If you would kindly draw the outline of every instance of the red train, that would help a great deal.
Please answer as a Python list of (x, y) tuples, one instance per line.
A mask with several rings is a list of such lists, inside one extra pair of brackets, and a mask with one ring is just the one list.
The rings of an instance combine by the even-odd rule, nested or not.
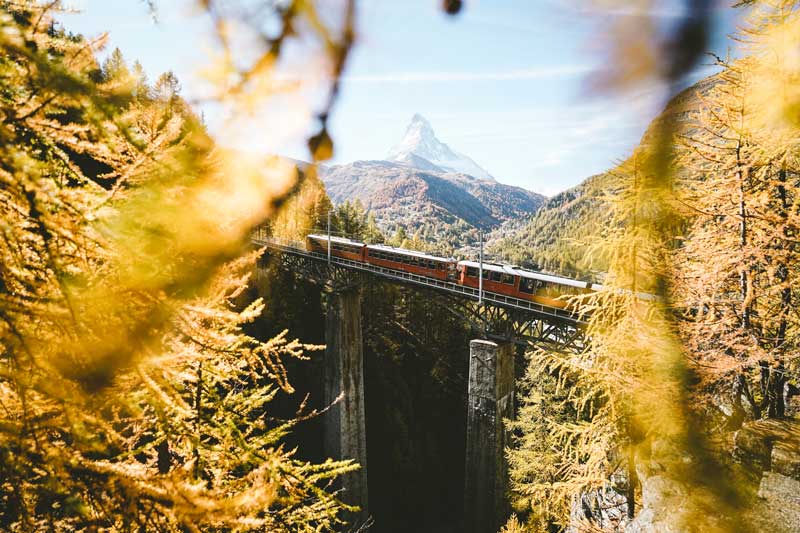
[[(356, 241), (339, 237), (330, 237), (330, 251), (333, 256), (456, 283), (478, 289), (480, 265), (477, 261), (457, 261), (452, 258), (443, 258), (419, 252), (382, 245), (369, 245)], [(483, 287), (484, 291), (536, 302), (553, 307), (566, 307), (566, 302), (558, 297), (589, 293), (599, 289), (599, 285), (521, 269), (513, 266), (483, 262)], [(329, 238), (325, 235), (311, 234), (306, 237), (306, 250), (327, 255)]]

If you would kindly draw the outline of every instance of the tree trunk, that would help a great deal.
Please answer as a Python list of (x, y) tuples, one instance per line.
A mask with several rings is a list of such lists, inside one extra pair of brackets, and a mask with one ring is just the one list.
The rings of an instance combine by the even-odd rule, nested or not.
[(781, 418), (785, 416), (785, 411), (784, 390), (786, 381), (784, 365), (782, 361), (778, 362), (775, 368), (771, 368), (766, 361), (760, 361), (761, 385), (761, 390), (763, 397), (761, 405), (762, 412), (765, 409), (768, 418)]
[[(776, 279), (782, 287), (779, 315), (779, 322), (775, 345), (779, 348), (784, 343), (787, 326), (787, 318), (790, 310), (791, 298), (791, 289), (788, 283), (788, 278), (789, 270), (785, 260), (780, 260), (776, 270)], [(782, 234), (785, 240), (788, 238), (788, 230), (787, 226), (788, 212), (789, 207), (785, 183), (787, 174), (786, 165), (784, 164), (779, 172), (779, 176), (778, 195), (780, 203), (779, 214), (782, 221)], [(786, 245), (791, 245), (785, 242), (783, 243), (778, 243), (776, 247), (780, 250)]]
[(746, 171), (743, 168), (743, 164), (741, 160), (741, 152), (742, 144), (740, 140), (736, 150), (737, 168), (737, 172), (739, 180), (739, 190), (740, 194), (739, 203), (740, 229), (740, 246), (743, 253), (742, 261), (743, 262), (740, 274), (740, 291), (742, 302), (742, 313), (741, 324), (743, 329), (750, 329), (751, 308), (749, 294), (749, 262), (747, 257), (745, 257), (745, 251), (748, 241), (747, 235), (748, 229), (747, 221), (746, 194), (745, 188), (747, 179)]

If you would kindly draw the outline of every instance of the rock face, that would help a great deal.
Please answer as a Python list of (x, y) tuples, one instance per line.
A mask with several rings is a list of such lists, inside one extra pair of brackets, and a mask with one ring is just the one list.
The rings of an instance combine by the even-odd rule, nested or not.
[(757, 472), (761, 472), (756, 504), (753, 509), (753, 518), (760, 530), (769, 531), (773, 533), (786, 533), (800, 531), (800, 421), (790, 420), (762, 420), (746, 423), (734, 436), (734, 452), (739, 459)]
[[(746, 469), (746, 473), (753, 481), (753, 497), (748, 496), (746, 489), (742, 491), (743, 520), (749, 522), (755, 531), (768, 531), (772, 533), (795, 533), (800, 531), (800, 421), (790, 419), (784, 420), (768, 420), (749, 421), (732, 435), (733, 455)], [(627, 533), (656, 533), (676, 531), (673, 518), (688, 506), (690, 491), (697, 489), (676, 482), (668, 477), (651, 461), (640, 461), (637, 465), (637, 473), (641, 482), (641, 510), (630, 524), (623, 530)], [(751, 482), (740, 480), (740, 488), (747, 489), (744, 485)]]
[(610, 478), (609, 482), (606, 486), (582, 494), (574, 498), (570, 515), (570, 525), (567, 529), (567, 533), (582, 533), (586, 531), (600, 530), (607, 531), (622, 531), (629, 522), (627, 511), (628, 503), (626, 492), (628, 480), (624, 472), (620, 471)]
[(685, 509), (683, 505), (687, 495), (686, 487), (665, 476), (655, 473), (644, 475), (640, 471), (642, 502), (642, 509), (630, 523), (623, 529), (618, 530), (627, 533), (681, 533), (682, 529), (676, 528), (671, 514), (680, 512)]
[(775, 533), (780, 532), (795, 532), (800, 531), (800, 481), (794, 478), (788, 477), (772, 471), (764, 473), (758, 491), (758, 496), (762, 501), (764, 531), (769, 530)]

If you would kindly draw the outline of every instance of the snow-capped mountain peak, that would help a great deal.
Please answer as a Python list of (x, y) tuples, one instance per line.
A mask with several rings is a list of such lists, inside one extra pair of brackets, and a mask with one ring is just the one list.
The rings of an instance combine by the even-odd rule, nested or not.
[(389, 160), (401, 162), (425, 170), (433, 170), (423, 163), (429, 163), (433, 166), (445, 171), (463, 173), (480, 179), (496, 181), (489, 173), (470, 158), (453, 150), (447, 145), (438, 140), (430, 123), (421, 114), (415, 114), (407, 128), (404, 138), (392, 148), (387, 158)]

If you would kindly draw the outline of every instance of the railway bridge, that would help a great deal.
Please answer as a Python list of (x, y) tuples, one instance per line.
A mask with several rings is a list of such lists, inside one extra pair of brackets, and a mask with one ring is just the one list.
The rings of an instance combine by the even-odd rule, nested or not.
[(514, 362), (517, 345), (537, 345), (563, 351), (578, 350), (583, 347), (585, 321), (574, 312), (563, 308), (485, 291), (456, 283), (308, 250), (303, 242), (278, 239), (257, 232), (252, 239), (253, 245), (265, 248), (265, 260), (302, 275), (311, 281), (323, 285), (328, 293), (325, 334), (326, 346), (324, 361), (324, 404), (333, 406), (323, 415), (324, 448), (326, 455), (335, 459), (354, 459), (362, 468), (343, 477), (343, 501), (361, 507), (357, 520), (368, 521), (367, 459), (360, 288), (371, 277), (430, 291), (447, 311), (458, 313), (470, 323), (477, 337), (470, 342), (464, 499), (464, 530), (475, 533), (496, 532), (507, 515), (505, 496), (507, 479), (505, 469), (504, 452), (506, 436), (502, 420), (514, 416)]

